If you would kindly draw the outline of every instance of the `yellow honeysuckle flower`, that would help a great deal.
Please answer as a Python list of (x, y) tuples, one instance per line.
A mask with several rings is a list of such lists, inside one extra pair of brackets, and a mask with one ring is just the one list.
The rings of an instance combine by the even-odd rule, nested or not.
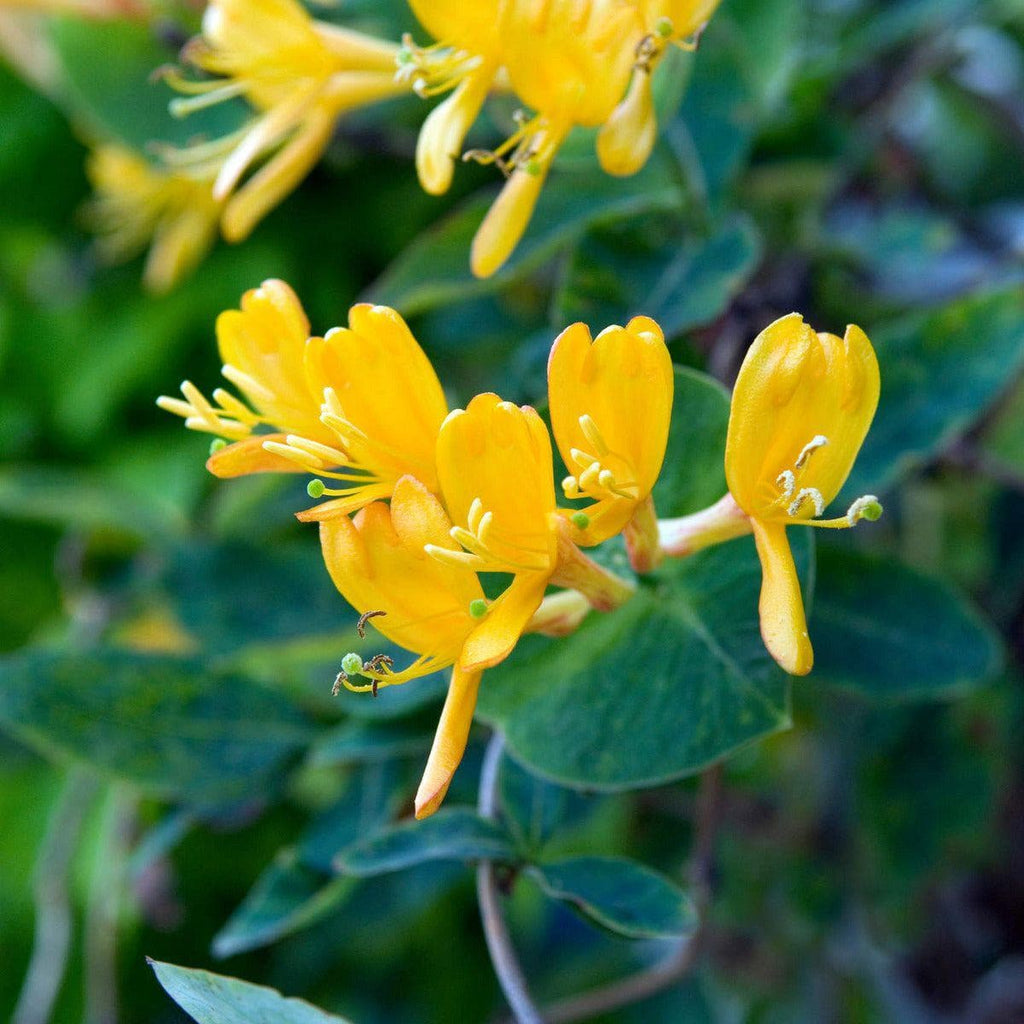
[[(471, 248), (471, 267), (476, 276), (488, 277), (506, 261), (525, 230), (555, 154), (573, 125), (596, 126), (605, 124), (622, 100), (636, 60), (635, 48), (645, 33), (639, 8), (622, 0), (501, 0), (498, 24), (502, 60), (513, 90), (535, 114), (524, 118), (516, 132), (486, 159), (501, 160), (509, 179), (479, 228)], [(612, 173), (632, 173), (643, 164), (650, 147), (638, 161), (611, 159), (600, 145), (599, 157)], [(629, 135), (625, 126), (618, 133)]]
[(847, 478), (873, 418), (879, 396), (880, 382), (877, 360), (869, 340), (860, 328), (850, 325), (844, 337), (815, 332), (795, 312), (776, 321), (761, 332), (746, 355), (734, 388), (725, 455), (726, 478), (732, 500), (749, 519), (763, 571), (760, 611), (762, 636), (773, 658), (789, 672), (800, 675), (808, 673), (814, 661), (798, 578), (786, 534), (787, 526), (800, 525), (840, 528), (853, 527), (861, 518), (876, 519), (882, 508), (871, 494), (855, 501), (845, 516), (827, 521), (819, 518)]
[(211, 194), (212, 180), (189, 172), (159, 169), (133, 150), (118, 144), (103, 144), (93, 150), (86, 161), (86, 173), (96, 193), (84, 208), (85, 219), (97, 236), (98, 251), (103, 258), (113, 262), (131, 258), (150, 245), (143, 276), (146, 287), (157, 293), (165, 292), (195, 267), (213, 244), (222, 206)]
[[(306, 472), (314, 475), (309, 495), (332, 499), (298, 514), (303, 521), (345, 516), (376, 499), (389, 497), (399, 477), (412, 473), (434, 491), (438, 488), (434, 457), (435, 439), (448, 407), (434, 370), (400, 315), (388, 307), (359, 304), (350, 308), (348, 328), (335, 328), (322, 337), (310, 337), (310, 324), (295, 293), (282, 281), (270, 280), (243, 295), (240, 309), (220, 314), (216, 329), (224, 376), (242, 392), (248, 404), (221, 388), (213, 392), (211, 403), (189, 380), (181, 384), (182, 399), (160, 396), (157, 405), (186, 419), (186, 426), (235, 441), (213, 452), (206, 466), (218, 477), (233, 477), (256, 472)], [(326, 487), (321, 478), (340, 483), (339, 488)], [(270, 427), (273, 433), (254, 433), (261, 426)]]
[[(632, 595), (632, 588), (586, 558), (571, 539), (572, 526), (556, 508), (553, 481), (553, 458), (548, 430), (535, 410), (502, 401), (496, 394), (477, 395), (464, 410), (456, 410), (445, 420), (437, 439), (437, 463), (441, 492), (454, 525), (451, 535), (464, 550), (430, 549), (433, 557), (480, 572), (511, 573), (513, 581), (503, 596), (502, 616), (506, 637), (518, 636), (539, 607), (549, 584), (571, 587), (583, 593), (594, 607), (608, 611)], [(480, 666), (494, 656), (494, 648), (485, 644), (481, 650), (471, 641), (463, 655), (466, 665)]]
[[(234, 135), (179, 150), (166, 148), (161, 155), (170, 164), (204, 168), (214, 179), (213, 196), (226, 201), (221, 228), (228, 241), (239, 241), (302, 180), (326, 149), (338, 117), (347, 111), (402, 93), (408, 88), (394, 78), (398, 45), (312, 19), (297, 0), (211, 0), (202, 20), (203, 35), (188, 44), (183, 55), (193, 66), (218, 77), (209, 81), (188, 80), (173, 72), (166, 77), (177, 90), (195, 95), (172, 102), (172, 111), (180, 115), (241, 95), (261, 113)], [(251, 167), (269, 154), (271, 158), (239, 188), (239, 182)]]
[[(510, 589), (488, 604), (475, 572), (458, 557), (462, 553), (451, 535), (452, 523), (438, 499), (420, 481), (404, 476), (395, 486), (389, 507), (377, 501), (365, 507), (352, 520), (344, 517), (320, 523), (323, 557), (333, 581), (346, 600), (392, 642), (419, 655), (409, 667), (394, 671), (389, 660), (378, 656), (363, 664), (358, 656), (347, 655), (338, 680), (351, 689), (366, 690), (404, 682), (453, 665), (452, 678), (434, 742), (415, 801), (417, 819), (433, 814), (442, 801), (465, 750), (483, 670), (501, 661), (513, 648), (529, 619), (507, 611), (515, 596)], [(366, 686), (353, 685), (347, 677), (358, 673), (373, 680)], [(435, 557), (437, 552), (448, 552), (452, 559)]]
[(595, 503), (584, 509), (586, 526), (573, 534), (579, 544), (595, 545), (625, 530), (635, 568), (650, 570), (658, 559), (657, 523), (650, 495), (661, 469), (670, 425), (674, 385), (673, 366), (659, 325), (648, 317), (634, 317), (625, 328), (611, 325), (592, 340), (589, 329), (582, 322), (570, 326), (556, 339), (548, 362), (548, 385), (552, 427), (561, 455), (571, 474), (561, 483), (567, 499), (588, 498)]

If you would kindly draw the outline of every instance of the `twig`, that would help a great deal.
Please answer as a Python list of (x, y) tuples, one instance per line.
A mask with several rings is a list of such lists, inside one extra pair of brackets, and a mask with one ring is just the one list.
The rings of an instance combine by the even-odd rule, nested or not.
[(68, 888), (68, 876), (85, 815), (96, 789), (96, 779), (81, 770), (71, 770), (51, 816), (39, 855), (33, 884), (36, 922), (32, 952), (11, 1024), (46, 1024), (50, 1019), (63, 979), (71, 941), (72, 919)]
[(657, 964), (611, 984), (561, 1001), (544, 1008), (543, 1015), (547, 1024), (568, 1024), (602, 1015), (647, 998), (682, 980), (694, 966), (702, 943), (711, 894), (715, 843), (720, 815), (722, 788), (722, 768), (716, 764), (702, 774), (696, 804), (695, 838), (689, 871), (698, 917), (697, 929), (679, 947)]
[[(502, 913), (493, 862), (484, 860), (477, 866), (477, 892), (484, 932), (490, 956), (503, 992), (512, 1010), (517, 1024), (545, 1024), (531, 998)], [(485, 753), (481, 770), (478, 804), (478, 810), (481, 817), (492, 821), (496, 816), (498, 770), (504, 748), (503, 735), (497, 730), (493, 733)]]
[(101, 829), (101, 853), (94, 870), (89, 891), (84, 938), (84, 956), (85, 962), (84, 989), (87, 1024), (116, 1024), (118, 1016), (117, 981), (117, 943), (120, 909), (127, 873), (129, 837), (135, 812), (136, 799), (125, 789), (116, 785), (109, 792)]

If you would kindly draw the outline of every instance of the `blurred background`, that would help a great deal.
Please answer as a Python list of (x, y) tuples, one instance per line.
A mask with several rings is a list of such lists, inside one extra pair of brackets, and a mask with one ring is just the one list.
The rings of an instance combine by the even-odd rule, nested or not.
[[(496, 186), (494, 168), (459, 166), (450, 196), (424, 195), (411, 165), (424, 102), (410, 96), (345, 117), (325, 160), (242, 245), (218, 243), (196, 273), (163, 296), (142, 290), (142, 259), (105, 267), (83, 222), (86, 152), (95, 140), (186, 139), (190, 129), (165, 114), (170, 88), (150, 78), (198, 28), (197, 10), (166, 5), (151, 23), (0, 13), (0, 415), (0, 1012), (22, 1024), (186, 1021), (145, 966), (145, 956), (271, 985), (359, 1023), (497, 1020), (506, 1011), (484, 946), (470, 868), (421, 850), (406, 870), (356, 880), (331, 869), (335, 852), (404, 813), (435, 722), (442, 680), (424, 680), (376, 703), (328, 694), (340, 656), (352, 647), (353, 616), (328, 582), (313, 530), (294, 521), (304, 484), (272, 477), (216, 482), (203, 469), (209, 443), (153, 405), (187, 377), (206, 391), (219, 384), (213, 320), (267, 276), (290, 282), (319, 332), (343, 322), (354, 300), (384, 301), (406, 315), (457, 406), (484, 389), (523, 403), (543, 401), (547, 352), (557, 331), (579, 319), (595, 330), (643, 312), (663, 324), (675, 361), (731, 384), (748, 343), (774, 317), (797, 309), (820, 331), (860, 324), (878, 347), (884, 394), (850, 493), (877, 492), (887, 509), (881, 522), (818, 540), (811, 622), (818, 667), (792, 687), (792, 726), (741, 748), (715, 779), (713, 836), (701, 862), (712, 897), (698, 967), (656, 997), (592, 1019), (610, 1022), (955, 1022), (1020, 1024), (1024, 1011), (1024, 10), (1018, 0), (724, 0), (695, 54), (676, 53), (660, 73), (661, 139), (649, 165), (634, 178), (610, 179), (595, 168), (592, 134), (569, 141), (522, 246), (491, 280), (469, 276), (467, 242)], [(630, 857), (684, 883), (701, 801), (693, 778), (611, 794), (540, 781), (528, 757), (502, 765), (503, 815), (531, 857), (595, 853)], [(562, 998), (657, 960), (665, 940), (600, 930), (510, 871), (509, 923), (536, 999)], [(316, 15), (397, 39), (417, 26), (400, 1), (347, 0)], [(473, 805), (485, 728), (481, 726), (448, 802)], [(512, 106), (496, 99), (469, 141), (491, 145), (506, 135)], [(720, 479), (721, 408), (714, 442), (681, 456)], [(498, 698), (484, 716), (508, 724), (521, 711)]]

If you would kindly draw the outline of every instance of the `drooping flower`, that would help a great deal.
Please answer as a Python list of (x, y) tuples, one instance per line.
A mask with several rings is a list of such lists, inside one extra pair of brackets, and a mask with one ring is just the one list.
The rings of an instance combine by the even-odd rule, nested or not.
[[(309, 487), (311, 496), (332, 499), (299, 514), (300, 519), (315, 520), (346, 515), (376, 499), (389, 497), (399, 477), (412, 473), (435, 492), (438, 486), (434, 458), (435, 439), (448, 408), (432, 365), (397, 312), (387, 307), (359, 304), (350, 308), (348, 328), (335, 328), (323, 337), (309, 337), (310, 325), (296, 295), (284, 282), (271, 280), (243, 295), (241, 309), (222, 312), (216, 326), (224, 376), (242, 392), (245, 402), (223, 389), (214, 390), (211, 403), (189, 380), (181, 384), (183, 399), (161, 396), (159, 406), (186, 418), (186, 426), (235, 442), (213, 451), (207, 465), (220, 478), (259, 472), (307, 472), (315, 476)], [(322, 479), (340, 486), (326, 487)], [(266, 426), (272, 433), (256, 432)]]
[(625, 328), (611, 325), (593, 339), (584, 323), (572, 324), (554, 341), (548, 364), (549, 403), (554, 436), (570, 475), (561, 483), (567, 499), (591, 499), (585, 510), (584, 528), (575, 531), (575, 540), (585, 545), (597, 544), (625, 530), (635, 567), (644, 571), (653, 567), (658, 557), (657, 521), (650, 495), (661, 469), (670, 425), (674, 384), (672, 363), (659, 325), (648, 317), (634, 317)]
[[(326, 149), (336, 121), (344, 112), (402, 93), (407, 87), (394, 79), (398, 45), (312, 19), (297, 0), (211, 0), (202, 20), (203, 34), (188, 45), (183, 55), (195, 67), (216, 77), (211, 80), (190, 80), (172, 72), (166, 77), (177, 90), (194, 95), (173, 102), (172, 111), (181, 115), (241, 95), (260, 113), (235, 134), (180, 150), (164, 149), (163, 158), (173, 165), (200, 167), (214, 180), (213, 195), (226, 202), (221, 228), (228, 241), (239, 241), (304, 178)], [(245, 173), (269, 156), (265, 163), (239, 188)]]
[(813, 658), (799, 581), (786, 534), (788, 526), (805, 525), (829, 528), (850, 528), (862, 519), (876, 520), (883, 509), (872, 494), (854, 500), (844, 516), (826, 520), (820, 518), (847, 479), (877, 408), (880, 385), (878, 365), (871, 343), (860, 328), (850, 325), (843, 338), (815, 331), (795, 312), (772, 323), (757, 337), (746, 356), (734, 388), (726, 445), (725, 466), (729, 494), (713, 507), (680, 520), (662, 523), (663, 546), (671, 554), (685, 554), (708, 544), (753, 531), (763, 574), (760, 608), (762, 638), (775, 660), (790, 673), (802, 675), (812, 670)]
[(86, 171), (95, 193), (84, 208), (85, 219), (97, 236), (98, 251), (104, 259), (115, 262), (131, 258), (149, 246), (144, 273), (145, 286), (156, 293), (165, 292), (193, 269), (213, 244), (223, 205), (211, 196), (212, 179), (188, 170), (171, 170), (158, 168), (134, 151), (120, 144), (103, 144), (93, 150), (86, 163)]
[(338, 590), (360, 614), (374, 613), (371, 624), (394, 643), (419, 655), (409, 667), (395, 670), (385, 658), (348, 667), (373, 681), (365, 686), (351, 683), (343, 671), (341, 678), (350, 689), (365, 690), (404, 682), (452, 666), (451, 684), (415, 803), (417, 819), (433, 813), (442, 801), (465, 750), (483, 670), (501, 661), (513, 648), (526, 624), (518, 615), (508, 615), (509, 591), (488, 604), (475, 572), (457, 559), (436, 558), (431, 552), (462, 553), (451, 535), (452, 524), (439, 500), (420, 481), (404, 476), (395, 486), (390, 506), (374, 501), (351, 519), (344, 517), (321, 522), (321, 544), (326, 565)]

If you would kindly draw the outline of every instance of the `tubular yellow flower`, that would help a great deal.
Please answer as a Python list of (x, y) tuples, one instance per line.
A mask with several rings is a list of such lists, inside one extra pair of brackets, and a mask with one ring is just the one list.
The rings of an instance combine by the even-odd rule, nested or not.
[(468, 668), (486, 667), (505, 658), (540, 605), (549, 582), (581, 591), (594, 606), (606, 611), (628, 599), (633, 589), (586, 558), (571, 539), (571, 527), (556, 508), (553, 483), (553, 461), (549, 436), (542, 420), (532, 408), (514, 406), (493, 394), (477, 395), (465, 410), (453, 411), (442, 425), (437, 444), (437, 465), (441, 491), (454, 524), (451, 535), (463, 550), (428, 549), (435, 558), (479, 572), (511, 573), (514, 580), (505, 592), (500, 615), (492, 614), (463, 651), (463, 664)]
[[(214, 177), (214, 197), (226, 201), (221, 227), (228, 241), (239, 241), (303, 179), (325, 150), (338, 117), (347, 111), (403, 92), (407, 87), (395, 80), (395, 61), (399, 48), (394, 44), (313, 20), (297, 0), (211, 0), (203, 19), (203, 35), (190, 43), (183, 54), (193, 66), (218, 77), (211, 81), (187, 80), (173, 73), (167, 76), (177, 90), (194, 95), (173, 102), (172, 110), (179, 115), (241, 95), (261, 113), (246, 126), (223, 139), (179, 150), (167, 149), (162, 155), (170, 164), (201, 167)], [(241, 188), (238, 183), (254, 164), (271, 154), (270, 158)]]
[(872, 495), (857, 500), (843, 517), (826, 521), (819, 518), (845, 482), (872, 421), (879, 397), (879, 369), (873, 349), (864, 332), (851, 324), (842, 339), (830, 334), (817, 334), (795, 312), (776, 321), (760, 333), (748, 352), (735, 385), (727, 438), (725, 466), (729, 491), (739, 509), (749, 518), (763, 570), (760, 608), (762, 637), (774, 658), (790, 673), (805, 675), (812, 667), (813, 657), (797, 575), (785, 531), (790, 524), (838, 528), (851, 527), (862, 518), (876, 519), (882, 510)]
[[(185, 418), (187, 427), (235, 441), (211, 454), (207, 467), (218, 477), (232, 477), (257, 472), (308, 472), (317, 478), (310, 484), (310, 496), (332, 499), (298, 514), (301, 520), (315, 520), (345, 516), (376, 499), (390, 497), (398, 478), (413, 473), (434, 491), (438, 488), (434, 459), (435, 438), (448, 409), (436, 374), (402, 318), (391, 308), (361, 304), (351, 307), (348, 328), (336, 328), (322, 337), (309, 337), (309, 323), (296, 295), (284, 282), (271, 280), (242, 296), (241, 309), (222, 312), (216, 326), (224, 376), (241, 391), (248, 403), (219, 388), (208, 401), (189, 380), (182, 384), (183, 399), (160, 396), (158, 405)], [(330, 489), (319, 477), (341, 484)], [(270, 427), (273, 433), (254, 433), (261, 426)]]
[(524, 119), (515, 133), (487, 159), (500, 160), (510, 178), (476, 234), (471, 251), (471, 266), (476, 276), (488, 277), (506, 261), (526, 227), (555, 154), (573, 125), (594, 126), (606, 123), (622, 99), (636, 59), (635, 47), (645, 34), (640, 9), (624, 0), (501, 0), (498, 24), (502, 58), (513, 90), (536, 114)]
[(568, 499), (588, 498), (594, 503), (584, 509), (587, 524), (573, 533), (577, 542), (588, 546), (599, 543), (627, 529), (627, 538), (637, 568), (650, 569), (657, 558), (657, 526), (650, 495), (661, 469), (670, 425), (674, 383), (672, 363), (659, 325), (648, 317), (635, 317), (626, 327), (610, 326), (592, 340), (588, 328), (580, 322), (569, 327), (555, 340), (548, 363), (548, 384), (552, 427), (563, 460), (571, 472), (561, 484)]
[(117, 144), (105, 144), (94, 149), (86, 162), (86, 173), (96, 193), (84, 208), (85, 219), (98, 237), (97, 244), (100, 256), (112, 262), (128, 259), (150, 246), (143, 276), (146, 287), (157, 293), (164, 293), (194, 268), (213, 244), (222, 204), (212, 198), (211, 179), (185, 172), (158, 169), (134, 151)]

